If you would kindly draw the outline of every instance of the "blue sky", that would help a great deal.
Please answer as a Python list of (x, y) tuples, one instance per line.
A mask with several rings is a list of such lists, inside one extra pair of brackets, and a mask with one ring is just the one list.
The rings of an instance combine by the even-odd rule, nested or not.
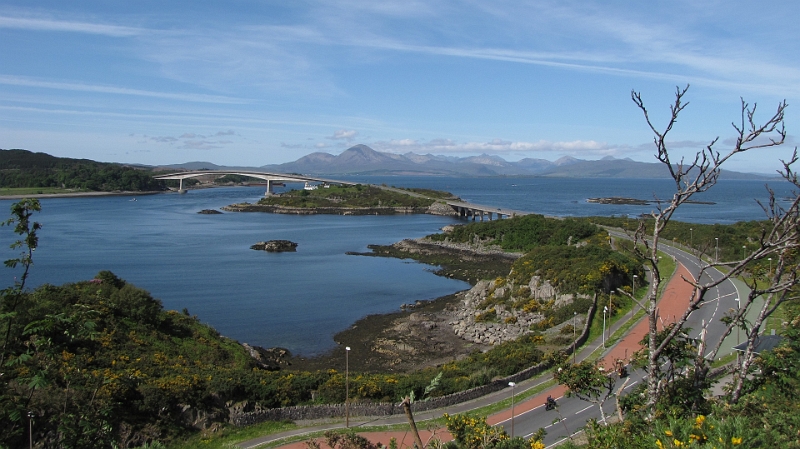
[(800, 37), (795, 23), (800, 16), (800, 1), (776, 0), (765, 4), (751, 1), (464, 1), (368, 0), (248, 1), (3, 1), (0, 5), (0, 148), (21, 148), (60, 156), (152, 165), (197, 161), (252, 166), (288, 162), (315, 151), (337, 154), (360, 142), (380, 151), (428, 153), (458, 156), (493, 154), (512, 161), (527, 157), (553, 160), (566, 155), (589, 160), (610, 156), (653, 162), (652, 134), (629, 96), (632, 89), (641, 92), (657, 125), (664, 126), (676, 86), (690, 84), (689, 106), (672, 133), (674, 155), (689, 155), (719, 136), (718, 150), (725, 151), (734, 136), (731, 122), (740, 120), (741, 98), (757, 105), (765, 118), (786, 98), (788, 143), (785, 148), (740, 155), (727, 168), (752, 172), (771, 172), (790, 156), (800, 129)]

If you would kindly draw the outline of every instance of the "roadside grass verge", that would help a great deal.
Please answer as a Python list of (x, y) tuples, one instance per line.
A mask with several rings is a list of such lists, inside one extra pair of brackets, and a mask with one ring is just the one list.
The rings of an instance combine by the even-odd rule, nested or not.
[[(232, 448), (238, 443), (252, 439), (298, 428), (296, 424), (289, 422), (265, 422), (250, 426), (242, 427), (227, 426), (218, 432), (207, 434), (203, 432), (186, 440), (180, 441), (168, 446), (169, 449), (191, 449), (199, 447), (211, 449), (217, 449)], [(299, 439), (303, 440), (308, 438), (304, 437)], [(287, 443), (284, 440), (281, 445)]]

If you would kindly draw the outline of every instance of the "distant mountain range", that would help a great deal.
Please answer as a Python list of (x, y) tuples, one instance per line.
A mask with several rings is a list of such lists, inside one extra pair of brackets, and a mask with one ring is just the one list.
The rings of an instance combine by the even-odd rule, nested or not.
[[(565, 156), (553, 162), (542, 159), (527, 158), (514, 162), (509, 162), (497, 156), (484, 155), (468, 157), (458, 157), (411, 153), (397, 154), (380, 152), (360, 143), (337, 155), (321, 152), (312, 153), (292, 162), (275, 165), (266, 165), (258, 168), (267, 172), (298, 173), (313, 175), (387, 175), (492, 176), (532, 176), (574, 178), (667, 178), (669, 174), (662, 164), (637, 162), (629, 159), (618, 159), (609, 156), (600, 160), (583, 160)], [(722, 179), (770, 179), (771, 175), (753, 174), (725, 171)], [(187, 169), (224, 169), (228, 168), (205, 162), (192, 162), (168, 167)]]

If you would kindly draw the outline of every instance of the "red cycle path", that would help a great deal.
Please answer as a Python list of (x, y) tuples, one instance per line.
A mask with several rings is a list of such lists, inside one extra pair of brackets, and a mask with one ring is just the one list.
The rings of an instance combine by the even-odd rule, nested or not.
[[(676, 272), (665, 288), (657, 306), (658, 315), (660, 318), (657, 324), (658, 329), (662, 329), (664, 324), (671, 324), (687, 310), (693, 291), (693, 287), (683, 279), (694, 279), (688, 270), (682, 265), (678, 263)], [(601, 362), (606, 369), (613, 369), (616, 360), (621, 359), (627, 364), (632, 354), (641, 348), (640, 342), (649, 333), (649, 320), (643, 319), (609, 351), (605, 355)]]
[[(682, 264), (678, 263), (676, 272), (666, 286), (658, 304), (659, 316), (663, 318), (659, 321), (659, 328), (665, 323), (672, 323), (677, 316), (681, 316), (687, 308), (692, 294), (692, 286), (684, 280), (694, 278)], [(616, 360), (621, 359), (627, 363), (630, 356), (641, 348), (640, 342), (648, 332), (649, 326), (648, 320), (644, 319), (640, 321), (613, 347), (605, 354), (599, 362), (608, 370), (613, 369)], [(390, 439), (395, 438), (399, 448), (410, 447), (414, 445), (413, 435), (408, 431), (366, 432), (359, 433), (374, 443), (380, 443), (388, 446)], [(515, 405), (514, 412), (515, 416), (542, 406), (549, 395), (557, 399), (565, 394), (567, 388), (558, 385)], [(437, 437), (446, 442), (453, 438), (445, 429), (435, 429), (433, 430), (420, 430), (420, 436), (425, 445), (433, 437)], [(493, 425), (509, 420), (511, 416), (511, 409), (487, 416), (487, 422)], [(281, 449), (308, 449), (303, 441), (281, 446)], [(322, 449), (328, 448), (323, 442)]]

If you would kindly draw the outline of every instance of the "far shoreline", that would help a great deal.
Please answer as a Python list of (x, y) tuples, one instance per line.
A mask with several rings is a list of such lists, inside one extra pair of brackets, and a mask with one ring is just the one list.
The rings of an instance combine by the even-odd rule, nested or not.
[[(22, 194), (6, 195), (0, 195), (0, 200), (11, 200), (29, 198), (65, 198), (88, 197), (123, 196), (141, 196), (162, 194), (171, 193), (178, 193), (178, 190), (168, 189), (169, 190), (145, 191), (109, 191), (72, 192), (52, 193)], [(202, 190), (212, 188), (239, 187), (255, 187), (251, 185), (204, 185), (200, 186), (192, 186), (183, 190), (187, 193), (193, 190)]]
[(97, 191), (99, 192), (66, 192), (62, 193), (38, 194), (1, 195), (0, 196), (0, 200), (12, 200), (30, 198), (34, 198), (38, 199), (45, 198), (60, 198), (83, 197), (125, 196), (137, 196), (153, 195), (162, 193), (166, 193), (166, 191), (125, 191), (103, 192)]

